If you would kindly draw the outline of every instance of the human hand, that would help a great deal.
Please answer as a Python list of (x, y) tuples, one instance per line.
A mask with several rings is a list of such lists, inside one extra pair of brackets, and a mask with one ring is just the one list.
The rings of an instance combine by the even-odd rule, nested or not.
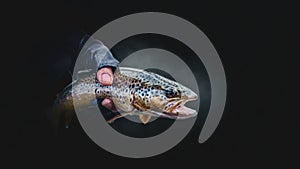
[[(97, 78), (101, 84), (102, 84), (106, 86), (108, 86), (112, 84), (113, 80), (113, 73), (111, 68), (109, 67), (104, 67), (100, 69), (97, 72)], [(112, 100), (108, 98), (106, 98), (101, 102), (102, 106), (106, 107), (106, 108), (116, 112), (117, 111)]]

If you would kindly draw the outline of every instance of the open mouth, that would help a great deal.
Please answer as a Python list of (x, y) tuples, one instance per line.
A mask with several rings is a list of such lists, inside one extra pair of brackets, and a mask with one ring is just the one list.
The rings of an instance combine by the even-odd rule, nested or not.
[(168, 103), (167, 106), (171, 106), (169, 108), (165, 110), (162, 114), (162, 116), (175, 119), (183, 119), (192, 117), (197, 115), (197, 111), (193, 109), (189, 108), (183, 105), (187, 102), (191, 100), (186, 100), (184, 101), (173, 101)]

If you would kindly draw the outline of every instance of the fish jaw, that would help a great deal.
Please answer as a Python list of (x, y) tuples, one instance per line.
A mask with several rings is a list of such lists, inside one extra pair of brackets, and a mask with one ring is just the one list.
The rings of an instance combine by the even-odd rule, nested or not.
[(188, 88), (184, 86), (181, 86), (181, 91), (183, 91), (181, 97), (179, 98), (170, 99), (168, 103), (166, 104), (164, 109), (160, 115), (160, 116), (173, 119), (185, 119), (197, 116), (198, 112), (196, 110), (185, 106), (186, 103), (190, 101), (194, 101), (198, 100), (198, 95), (194, 92)]
[(182, 105), (183, 106), (179, 106), (175, 108), (172, 112), (172, 113), (163, 112), (164, 115), (162, 115), (169, 118), (184, 119), (185, 119), (193, 117), (197, 115), (197, 111), (195, 110)]
[(197, 116), (198, 112), (194, 109), (187, 107), (184, 104), (189, 101), (187, 100), (183, 101), (177, 101), (179, 102), (173, 101), (176, 103), (170, 103), (168, 104), (173, 104), (175, 105), (171, 108), (167, 110), (160, 113), (160, 116), (172, 119), (185, 119)]
[(150, 110), (147, 111), (150, 112), (152, 116), (156, 116), (172, 119), (186, 119), (191, 118), (197, 116), (197, 114), (198, 114), (196, 110), (189, 108), (185, 106), (182, 106), (177, 108), (172, 112), (161, 112)]

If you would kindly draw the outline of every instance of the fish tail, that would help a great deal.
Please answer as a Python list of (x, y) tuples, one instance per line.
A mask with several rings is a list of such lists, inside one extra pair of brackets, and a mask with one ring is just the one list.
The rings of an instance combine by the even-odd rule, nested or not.
[(54, 131), (54, 134), (57, 135), (60, 127), (63, 125), (66, 127), (68, 127), (70, 123), (73, 116), (72, 113), (74, 114), (73, 100), (72, 101), (71, 95), (72, 83), (66, 87), (59, 93), (54, 101), (53, 105), (47, 110), (47, 116)]
[[(66, 128), (68, 128), (74, 116), (74, 109), (73, 105), (69, 105), (73, 103), (62, 103), (58, 104), (55, 104), (47, 110), (47, 115), (53, 130), (55, 135), (57, 135), (59, 130), (62, 126)], [(71, 102), (71, 99), (70, 101), (67, 102)]]

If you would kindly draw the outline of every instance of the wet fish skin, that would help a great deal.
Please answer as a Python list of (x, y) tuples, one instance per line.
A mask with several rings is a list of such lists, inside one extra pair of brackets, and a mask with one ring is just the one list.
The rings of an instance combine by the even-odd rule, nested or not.
[[(119, 118), (129, 115), (138, 115), (141, 121), (145, 124), (149, 121), (152, 116), (164, 117), (174, 119), (184, 119), (196, 116), (197, 115), (197, 111), (184, 106), (185, 102), (197, 100), (198, 98), (197, 94), (190, 89), (181, 84), (154, 73), (139, 69), (124, 67), (118, 67), (115, 72), (113, 82), (111, 86), (104, 86), (97, 80), (95, 74), (92, 74), (87, 77), (74, 81), (59, 94), (55, 102), (54, 111), (58, 116), (62, 112), (73, 112), (74, 110), (73, 103), (76, 102), (76, 106), (80, 108), (85, 108), (90, 105), (93, 100), (100, 98), (109, 98), (113, 100), (115, 106), (120, 114), (108, 121), (110, 123)], [(65, 123), (69, 123), (70, 119), (69, 117), (70, 113), (65, 113), (67, 122)]]

